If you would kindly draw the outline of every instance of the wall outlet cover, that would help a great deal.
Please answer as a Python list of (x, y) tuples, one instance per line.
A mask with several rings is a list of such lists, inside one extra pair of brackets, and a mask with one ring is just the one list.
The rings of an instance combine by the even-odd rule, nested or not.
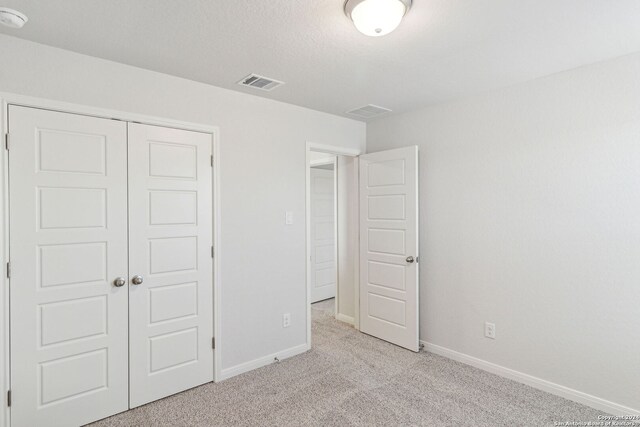
[(287, 313), (283, 314), (283, 328), (286, 328), (290, 326), (291, 324), (291, 317), (290, 313)]
[(494, 323), (486, 322), (485, 323), (485, 337), (492, 339), (496, 339), (495, 331), (496, 333), (496, 327)]

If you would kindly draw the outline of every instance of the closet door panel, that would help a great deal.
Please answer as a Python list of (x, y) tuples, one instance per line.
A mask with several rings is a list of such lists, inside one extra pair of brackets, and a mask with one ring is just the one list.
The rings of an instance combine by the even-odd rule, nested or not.
[(113, 281), (118, 277), (127, 277), (127, 145), (126, 124), (122, 122), (24, 107), (9, 106), (10, 244), (11, 366), (12, 426), (59, 425), (80, 425), (126, 410), (128, 406), (128, 349), (127, 288), (114, 286)]
[(210, 162), (212, 140), (209, 134), (131, 123), (129, 127), (129, 143), (130, 271), (131, 277), (140, 276), (141, 284), (130, 284), (130, 405), (134, 407), (213, 380), (213, 351), (211, 343), (213, 335), (212, 302), (212, 170)]

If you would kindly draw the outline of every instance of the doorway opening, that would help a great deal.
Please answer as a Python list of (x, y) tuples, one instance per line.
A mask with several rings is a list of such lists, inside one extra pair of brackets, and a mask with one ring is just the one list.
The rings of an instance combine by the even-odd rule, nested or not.
[(311, 309), (322, 310), (339, 320), (358, 328), (358, 297), (358, 172), (357, 165), (359, 152), (355, 150), (347, 150), (338, 147), (324, 146), (308, 143), (307, 148), (307, 267), (308, 324), (307, 345), (311, 346)]
[[(418, 148), (411, 146), (361, 155), (357, 152), (334, 147), (307, 143), (307, 207), (306, 211), (307, 243), (307, 347), (311, 348), (312, 315), (311, 303), (318, 300), (316, 308), (333, 304), (334, 310), (330, 314), (340, 321), (352, 324), (357, 330), (413, 351), (420, 350), (419, 326), (418, 169)], [(335, 288), (334, 302), (330, 301), (334, 284)], [(331, 220), (336, 223), (331, 233)]]
[(310, 288), (312, 304), (322, 301), (335, 300), (338, 280), (337, 263), (337, 205), (336, 201), (337, 191), (336, 156), (326, 153), (311, 152), (312, 158), (310, 164), (310, 218), (311, 250), (310, 257), (311, 279)]

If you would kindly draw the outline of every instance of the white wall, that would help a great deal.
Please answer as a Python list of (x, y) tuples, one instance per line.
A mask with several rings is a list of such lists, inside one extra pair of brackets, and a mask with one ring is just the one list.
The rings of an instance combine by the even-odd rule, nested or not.
[[(640, 411), (640, 53), (464, 100), (378, 120), (367, 126), (367, 152), (416, 144), (420, 147), (421, 245), (421, 339)], [(496, 323), (497, 340), (486, 339), (482, 334), (485, 320)]]
[[(305, 232), (305, 178), (307, 141), (363, 149), (365, 142), (365, 124), (358, 122), (294, 106), (90, 57), (5, 36), (0, 36), (0, 57), (4, 58), (0, 71), (0, 91), (52, 99), (104, 108), (219, 126), (221, 141), (221, 201), (222, 247), (217, 249), (221, 257), (222, 297), (222, 368), (227, 370), (241, 364), (306, 343)], [(285, 210), (294, 211), (294, 226), (285, 226)], [(292, 327), (282, 329), (282, 315), (291, 312)]]

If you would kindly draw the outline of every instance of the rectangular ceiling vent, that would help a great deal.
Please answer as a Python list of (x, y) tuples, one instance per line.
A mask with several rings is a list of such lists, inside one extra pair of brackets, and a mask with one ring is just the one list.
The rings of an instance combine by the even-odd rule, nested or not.
[(393, 110), (382, 107), (370, 104), (365, 106), (354, 109), (346, 112), (348, 114), (362, 118), (369, 119), (389, 112)]
[(277, 87), (283, 85), (284, 82), (276, 80), (255, 74), (251, 74), (244, 78), (237, 83), (241, 85), (265, 91), (271, 91)]

